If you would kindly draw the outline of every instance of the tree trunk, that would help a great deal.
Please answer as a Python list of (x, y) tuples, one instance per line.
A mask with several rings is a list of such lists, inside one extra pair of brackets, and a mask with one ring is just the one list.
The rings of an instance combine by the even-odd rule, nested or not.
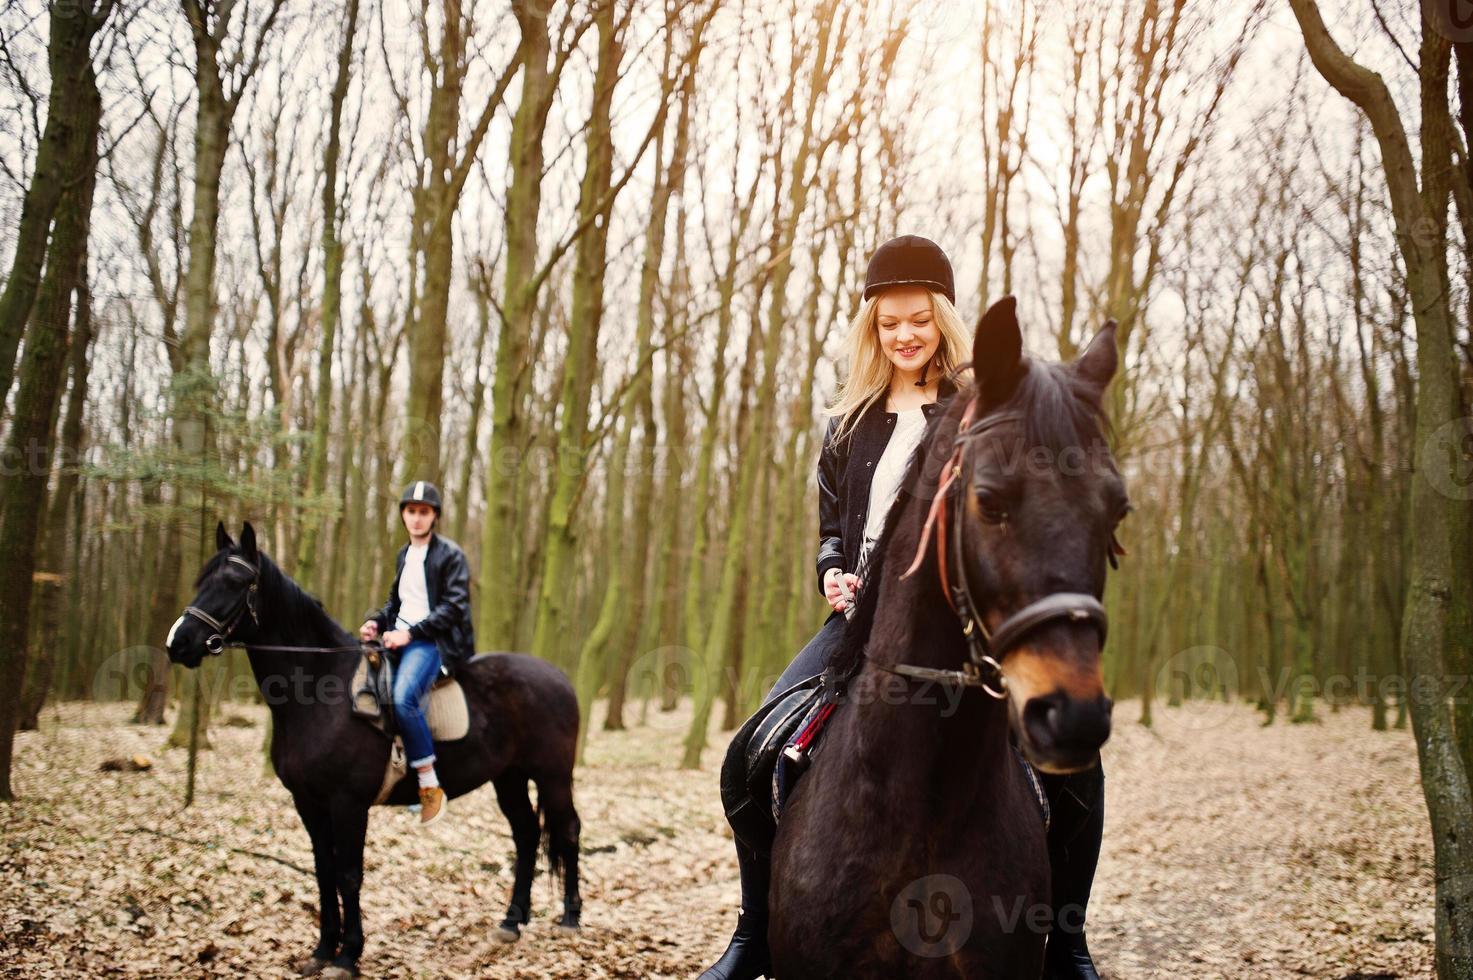
[(90, 4), (50, 4), (48, 58), (51, 81), (46, 124), (37, 151), (35, 166), (23, 200), (10, 271), (0, 298), (0, 407), (6, 401), (14, 375), (16, 354), (39, 288), (56, 209), (65, 188), (78, 177), (73, 168), (80, 155), (94, 153), (95, 133), (88, 132), (83, 112), (69, 104), (73, 96), (88, 97), (87, 86), (96, 84), (90, 59), (90, 42), (112, 9), (110, 0), (104, 0), (94, 14)]
[(543, 139), (556, 81), (549, 68), (550, 39), (545, 6), (522, 0), (513, 4), (521, 32), (521, 99), (512, 124), (509, 153), (510, 178), (505, 211), (506, 247), (502, 315), (493, 376), (491, 454), (486, 467), (486, 513), (483, 520), (476, 630), (479, 642), (490, 649), (515, 650), (522, 599), (518, 595), (520, 559), (517, 496), (528, 460), (519, 457), (526, 439), (525, 398), (531, 386), (529, 353), (537, 304), (535, 277), (538, 261), (537, 224), (541, 201), (544, 160)]
[(598, 59), (587, 133), (588, 159), (580, 192), (578, 214), (585, 229), (578, 239), (568, 336), (552, 490), (531, 654), (552, 661), (571, 657), (572, 556), (577, 534), (575, 506), (588, 475), (586, 443), (589, 405), (597, 368), (597, 346), (603, 315), (613, 160), (611, 103), (623, 55), (621, 28), (615, 24), (615, 4), (604, 3), (594, 13), (598, 35)]
[(102, 109), (88, 44), (107, 12), (52, 9), (52, 44), (61, 48), (54, 66), (56, 88), (49, 112), (67, 117), (66, 128), (72, 134), (71, 151), (58, 164), (65, 186), (54, 208), (53, 246), (30, 320), (13, 423), (6, 448), (6, 459), (27, 461), (0, 478), (0, 688), (0, 800), (12, 799), (11, 774), (14, 733), (20, 718), (26, 673), (27, 645), (41, 515), (54, 448), (55, 422), (66, 368), (73, 294), (85, 276), (85, 261), (97, 162), (97, 143)]
[[(688, 440), (684, 379), (689, 362), (688, 346), (683, 335), (667, 346), (663, 402), (665, 429), (663, 479), (660, 491), (661, 503), (656, 512), (663, 514), (662, 530), (654, 548), (658, 563), (652, 595), (658, 604), (659, 615), (650, 617), (639, 649), (659, 651), (655, 667), (654, 690), (645, 695), (658, 694), (660, 711), (674, 710), (685, 685), (679, 675), (678, 652), (672, 647), (683, 634), (681, 595), (690, 572), (695, 567), (687, 548), (681, 543), (690, 541), (684, 481)], [(677, 248), (684, 247), (686, 211), (683, 206), (678, 210), (676, 240)], [(684, 264), (677, 259), (677, 286), (684, 286)], [(681, 287), (680, 301), (689, 304), (689, 294)]]
[(321, 588), (315, 581), (321, 528), (326, 515), (320, 502), (326, 487), (329, 432), (333, 399), (332, 360), (342, 305), (341, 289), (344, 249), (340, 236), (341, 220), (337, 189), (341, 142), (341, 120), (350, 84), (359, 0), (347, 0), (346, 21), (337, 60), (337, 75), (331, 92), (326, 148), (324, 152), (322, 182), (324, 290), (321, 306), (322, 332), (318, 350), (317, 391), (314, 407), (314, 424), (308, 472), (308, 494), (312, 501), (304, 519), (295, 568), (295, 578), (307, 588)]
[(752, 417), (742, 444), (731, 522), (728, 527), (720, 586), (712, 607), (711, 622), (695, 671), (695, 709), (685, 742), (681, 768), (698, 768), (706, 740), (711, 708), (723, 677), (731, 635), (737, 623), (737, 591), (748, 578), (745, 559), (749, 529), (758, 518), (756, 499), (770, 455), (766, 449), (772, 438), (777, 386), (776, 371), (779, 351), (787, 334), (787, 285), (793, 270), (792, 250), (800, 220), (807, 206), (810, 184), (809, 167), (816, 149), (816, 107), (828, 90), (840, 47), (834, 40), (843, 37), (844, 20), (835, 18), (835, 3), (829, 2), (816, 12), (817, 34), (807, 94), (797, 132), (797, 143), (788, 180), (786, 201), (773, 217), (772, 265), (759, 388), (754, 394)]
[[(215, 285), (222, 171), (229, 146), (232, 121), (242, 93), (261, 60), (253, 56), (244, 71), (221, 74), (222, 45), (230, 30), (231, 8), (214, 10), (194, 0), (181, 0), (193, 37), (196, 108), (193, 187), (187, 266), (184, 279), (185, 325), (179, 340), (173, 384), (174, 447), (180, 459), (200, 466), (201, 476), (176, 480), (179, 557), (176, 571), (174, 607), (178, 596), (191, 594), (195, 574), (208, 555), (206, 506), (210, 463), (213, 450), (210, 421), (218, 412), (219, 395), (209, 359), (216, 308)], [(192, 744), (193, 713), (183, 709), (168, 744), (179, 746)], [(207, 658), (205, 666), (189, 674), (183, 703), (193, 704), (192, 688), (202, 674), (219, 675), (218, 658)], [(273, 0), (254, 44), (258, 56), (284, 0)], [(198, 741), (207, 744), (209, 698), (201, 698), (204, 706), (198, 729)], [(227, 65), (246, 55), (247, 42), (242, 28), (241, 50), (225, 58)], [(237, 87), (228, 93), (223, 80), (229, 76)], [(210, 694), (216, 685), (207, 681)]]
[[(604, 726), (607, 731), (624, 729), (623, 710), (626, 678), (640, 633), (637, 627), (641, 617), (653, 617), (645, 606), (650, 515), (658, 435), (654, 419), (653, 392), (655, 303), (665, 248), (666, 226), (671, 199), (683, 180), (688, 147), (693, 69), (681, 91), (679, 114), (669, 165), (660, 170), (653, 189), (637, 307), (634, 377), (620, 402), (616, 442), (610, 457), (605, 531), (606, 555), (628, 554), (633, 561), (611, 561), (599, 617), (579, 659), (580, 697), (586, 692), (585, 657), (590, 661), (586, 671), (598, 673), (598, 684), (606, 680), (611, 690)], [(642, 428), (641, 455), (629, 533), (625, 534), (624, 501), (630, 445), (635, 427)], [(615, 657), (611, 673), (603, 669), (609, 640), (613, 638)], [(663, 133), (656, 139), (656, 164), (663, 159)], [(670, 80), (668, 47), (664, 76)], [(671, 95), (669, 82), (664, 97)]]
[[(217, 404), (216, 383), (209, 364), (210, 340), (214, 316), (214, 271), (217, 255), (220, 179), (228, 140), (229, 122), (217, 79), (200, 82), (195, 155), (196, 169), (193, 217), (190, 224), (189, 262), (186, 277), (186, 323), (180, 342), (181, 368), (174, 378), (175, 413), (174, 428), (175, 448), (181, 458), (206, 466), (211, 454), (209, 416)], [(178, 483), (176, 528), (180, 559), (175, 568), (174, 601), (164, 603), (171, 608), (179, 607), (178, 596), (190, 595), (195, 573), (206, 558), (206, 487), (187, 478)], [(188, 746), (193, 722), (191, 710), (181, 710), (168, 744)], [(197, 672), (191, 672), (185, 685), (183, 704), (193, 704), (192, 689)], [(208, 702), (200, 726), (200, 740), (208, 746)]]
[(463, 465), (454, 498), (453, 517), (451, 524), (452, 534), (456, 541), (463, 542), (469, 516), (469, 503), (478, 453), (480, 422), (484, 407), (486, 386), (481, 377), (485, 346), (490, 332), (490, 282), (483, 279), (476, 284), (476, 303), (479, 325), (472, 363), (474, 377), (471, 403), (468, 413)]
[[(42, 534), (41, 557), (34, 578), (37, 589), (35, 608), (38, 614), (37, 628), (33, 633), (32, 674), (28, 684), (21, 728), (36, 729), (40, 711), (51, 686), (61, 634), (63, 593), (76, 587), (75, 575), (68, 573), (68, 533), (73, 501), (79, 481), (83, 430), (82, 416), (87, 394), (91, 344), (95, 335), (88, 284), (85, 241), (78, 259), (77, 303), (74, 332), (70, 342), (68, 369), (72, 382), (62, 427), (56, 488), (48, 504), (46, 525)], [(81, 547), (80, 536), (72, 541), (73, 553)], [(55, 253), (59, 261), (67, 261), (59, 246)]]
[[(693, 533), (691, 554), (683, 599), (684, 604), (683, 621), (684, 644), (695, 659), (702, 648), (709, 625), (709, 604), (705, 590), (707, 555), (714, 534), (711, 525), (711, 507), (717, 443), (721, 434), (721, 406), (727, 381), (729, 360), (726, 356), (734, 315), (732, 303), (738, 266), (739, 238), (746, 225), (740, 217), (729, 241), (726, 269), (718, 281), (718, 323), (713, 370), (714, 377), (702, 415), (698, 459), (691, 497)], [(742, 209), (742, 216), (749, 216), (752, 209)]]

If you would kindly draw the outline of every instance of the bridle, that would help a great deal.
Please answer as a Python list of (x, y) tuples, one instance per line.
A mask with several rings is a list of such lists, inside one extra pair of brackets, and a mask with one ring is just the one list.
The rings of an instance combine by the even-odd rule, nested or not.
[[(972, 400), (960, 418), (954, 451), (947, 461), (923, 529), (915, 558), (901, 578), (909, 577), (922, 563), (934, 528), (939, 571), (944, 596), (960, 622), (968, 644), (968, 662), (959, 670), (936, 669), (901, 663), (884, 668), (899, 675), (957, 686), (979, 687), (990, 696), (999, 700), (1007, 698), (1007, 684), (1000, 661), (1024, 636), (1043, 625), (1059, 621), (1093, 624), (1099, 631), (1102, 646), (1107, 634), (1107, 615), (1101, 603), (1092, 595), (1068, 592), (1052, 593), (1023, 607), (989, 631), (969, 581), (964, 551), (965, 484), (961, 477), (966, 449), (991, 428), (1024, 419), (1023, 413), (1014, 411), (994, 413), (973, 422), (976, 402)], [(948, 532), (948, 503), (954, 493), (959, 511)], [(1112, 539), (1112, 564), (1115, 546)]]
[(255, 602), (259, 585), (260, 571), (257, 565), (239, 556), (231, 555), (225, 560), (246, 567), (252, 574), (250, 585), (240, 603), (223, 623), (197, 606), (190, 605), (185, 608), (184, 615), (193, 616), (203, 622), (215, 631), (205, 641), (206, 650), (213, 655), (222, 652), (229, 637), (248, 611), (253, 622), (260, 625)]

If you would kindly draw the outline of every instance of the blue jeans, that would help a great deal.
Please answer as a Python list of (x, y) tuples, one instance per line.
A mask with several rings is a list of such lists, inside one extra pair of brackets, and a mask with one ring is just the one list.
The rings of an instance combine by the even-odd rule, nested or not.
[(810, 640), (783, 672), (765, 698), (763, 704), (806, 678), (822, 673), (828, 666), (842, 639), (847, 618), (842, 614), (835, 612), (830, 615), (816, 635)]
[(400, 649), (393, 685), (394, 710), (410, 767), (417, 767), (435, 762), (432, 739), (422, 706), (422, 700), (438, 676), (441, 666), (441, 657), (434, 641), (417, 640)]

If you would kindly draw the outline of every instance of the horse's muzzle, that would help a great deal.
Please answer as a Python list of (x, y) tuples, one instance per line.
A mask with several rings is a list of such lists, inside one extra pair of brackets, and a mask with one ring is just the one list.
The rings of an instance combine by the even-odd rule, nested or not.
[(1021, 712), (1022, 745), (1029, 760), (1045, 771), (1053, 773), (1067, 773), (1089, 768), (1098, 758), (1099, 750), (1110, 735), (1113, 701), (1102, 694), (1094, 699), (1071, 698), (1061, 690), (1049, 694), (1030, 698)]
[(171, 629), (165, 642), (165, 650), (171, 663), (178, 664), (190, 669), (198, 667), (202, 662), (206, 652), (205, 645), (185, 617), (181, 616)]
[(191, 669), (198, 668), (204, 659), (204, 651), (196, 645), (192, 646), (184, 644), (174, 644), (166, 649), (170, 662)]

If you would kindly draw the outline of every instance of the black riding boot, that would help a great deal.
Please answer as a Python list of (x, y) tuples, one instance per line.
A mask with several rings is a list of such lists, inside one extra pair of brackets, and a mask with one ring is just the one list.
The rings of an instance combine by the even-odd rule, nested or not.
[(1040, 774), (1050, 804), (1051, 820), (1047, 841), (1051, 864), (1053, 927), (1047, 942), (1044, 977), (1050, 980), (1099, 980), (1084, 937), (1085, 912), (1100, 851), (1104, 812), (1103, 771), (1098, 762), (1093, 768), (1065, 776)]
[(737, 847), (741, 883), (742, 905), (737, 926), (726, 950), (717, 962), (700, 975), (700, 980), (752, 980), (765, 975), (769, 968), (769, 957), (767, 937), (768, 912), (769, 863), (767, 857), (754, 853), (738, 842)]

